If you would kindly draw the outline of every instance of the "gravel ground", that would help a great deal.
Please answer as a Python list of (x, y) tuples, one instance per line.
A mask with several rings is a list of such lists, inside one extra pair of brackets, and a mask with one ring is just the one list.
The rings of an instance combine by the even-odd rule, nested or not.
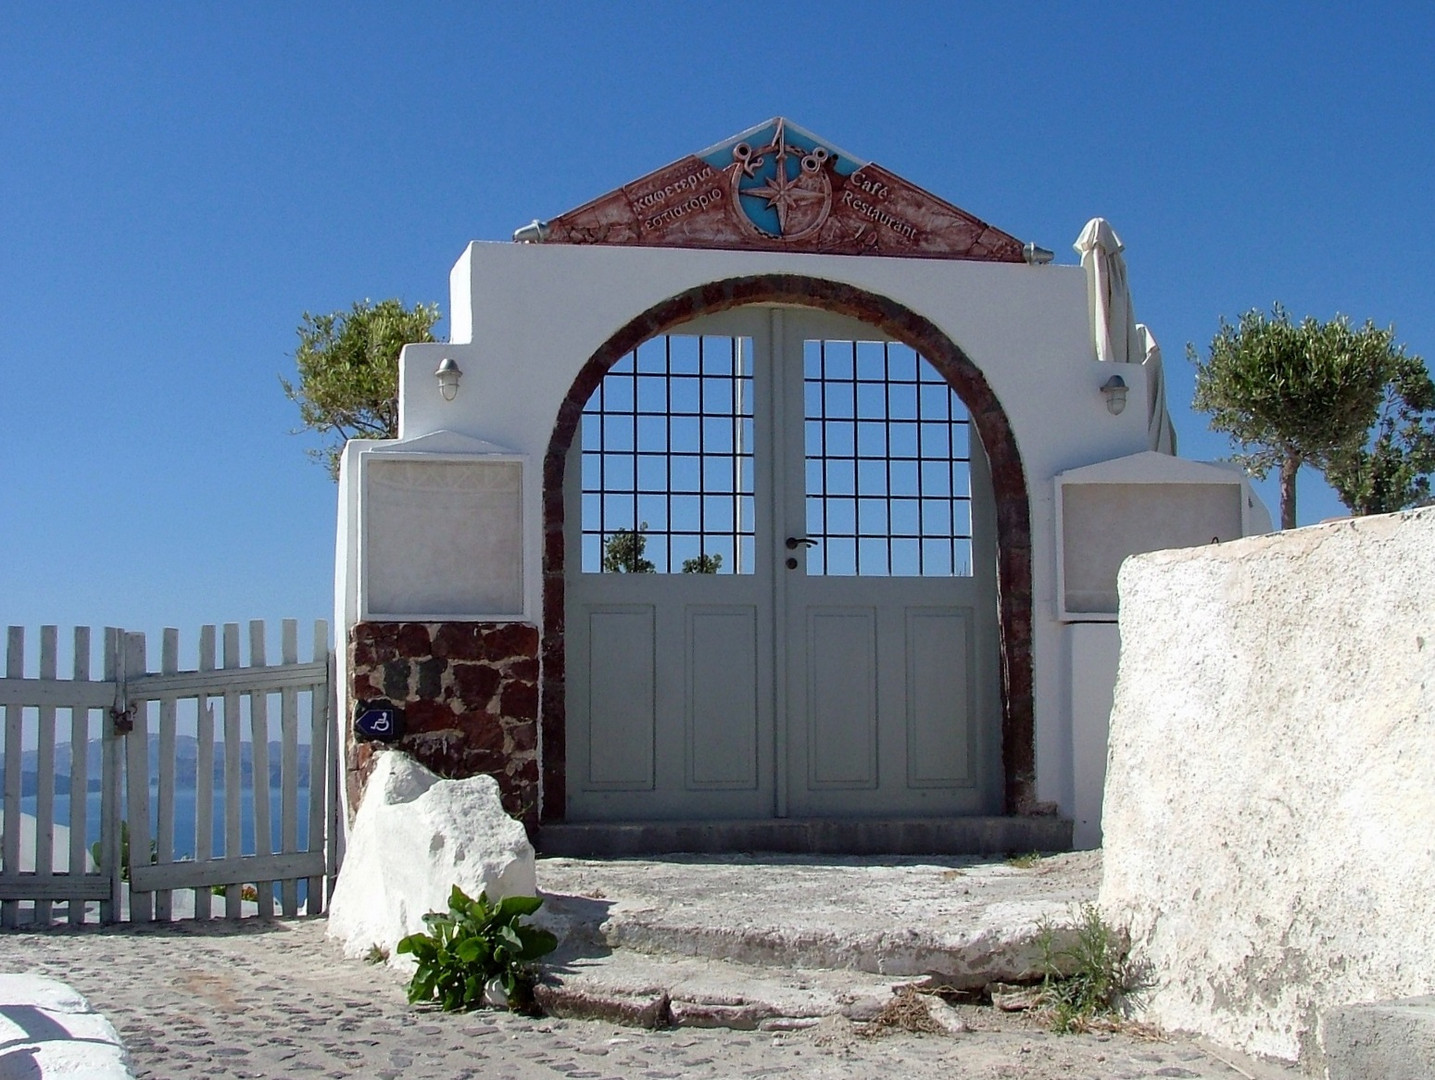
[(1276, 1074), (1226, 1064), (1189, 1043), (1107, 1035), (1055, 1036), (1024, 1019), (973, 1007), (960, 1010), (971, 1031), (953, 1036), (894, 1033), (866, 1039), (847, 1021), (833, 1017), (803, 1031), (775, 1032), (687, 1029), (644, 1031), (585, 1021), (535, 1019), (490, 1012), (451, 1015), (407, 1005), (399, 976), (385, 968), (347, 960), (324, 937), (325, 921), (303, 919), (16, 931), (0, 935), (0, 970), (48, 975), (72, 985), (113, 1022), (129, 1047), (136, 1077), (166, 1080), (188, 1077), (281, 1078), (295, 1077), (522, 1080), (559, 1077), (667, 1080), (680, 1078), (901, 1076), (906, 1080), (1066, 1080), (1155, 1077), (1224, 1080)]

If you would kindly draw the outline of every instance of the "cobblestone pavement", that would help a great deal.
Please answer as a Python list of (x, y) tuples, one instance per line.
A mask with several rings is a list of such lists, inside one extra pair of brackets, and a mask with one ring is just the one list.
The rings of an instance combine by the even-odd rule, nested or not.
[(972, 1032), (955, 1036), (892, 1034), (865, 1039), (846, 1021), (833, 1017), (808, 1030), (777, 1032), (687, 1029), (648, 1032), (589, 1021), (533, 1019), (501, 1013), (448, 1014), (407, 1005), (400, 977), (383, 967), (345, 960), (324, 935), (325, 921), (318, 919), (200, 923), (8, 932), (0, 936), (0, 970), (48, 975), (72, 985), (113, 1022), (129, 1047), (136, 1077), (169, 1080), (190, 1077), (283, 1078), (290, 1077), (523, 1080), (542, 1078), (654, 1080), (748, 1077), (865, 1077), (895, 1075), (916, 1080), (1067, 1080), (1150, 1077), (1234, 1080), (1254, 1074), (1222, 1063), (1189, 1043), (1154, 1041), (1122, 1036), (1055, 1036), (1023, 1020), (975, 1008), (963, 1010)]

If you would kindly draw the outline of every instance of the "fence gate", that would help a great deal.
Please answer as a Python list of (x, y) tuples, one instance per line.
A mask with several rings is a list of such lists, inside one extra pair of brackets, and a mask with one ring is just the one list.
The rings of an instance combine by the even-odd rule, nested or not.
[[(299, 661), (297, 621), (282, 621), (279, 664), (268, 663), (264, 622), (248, 624), (248, 658), (243, 662), (239, 624), (201, 628), (193, 668), (181, 669), (178, 631), (163, 631), (158, 669), (151, 672), (145, 635), (110, 628), (94, 643), (89, 628), (76, 628), (69, 652), (71, 678), (58, 678), (59, 643), (55, 626), (41, 627), (37, 676), (27, 676), (24, 629), (10, 627), (0, 705), (5, 707), (3, 841), (0, 845), (0, 926), (52, 922), (60, 913), (75, 925), (96, 914), (101, 921), (206, 918), (221, 912), (227, 917), (321, 912), (337, 871), (337, 760), (331, 735), (332, 684), (327, 622), (315, 622), (309, 660)], [(97, 644), (101, 677), (91, 674)]]

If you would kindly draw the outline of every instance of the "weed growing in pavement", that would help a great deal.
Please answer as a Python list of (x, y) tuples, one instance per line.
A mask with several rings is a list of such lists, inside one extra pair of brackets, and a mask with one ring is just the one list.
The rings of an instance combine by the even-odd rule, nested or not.
[(485, 892), (474, 900), (455, 885), (451, 892), (448, 913), (429, 913), (423, 916), (428, 932), (409, 935), (398, 942), (396, 952), (412, 954), (418, 964), (407, 991), (409, 1002), (436, 1001), (444, 1011), (468, 1010), (493, 1000), (520, 1010), (530, 1007), (533, 981), (531, 963), (557, 948), (557, 938), (547, 930), (523, 924), (520, 920), (538, 910), (542, 902), (538, 897), (510, 896), (490, 905)]
[(1014, 868), (1023, 869), (1031, 868), (1040, 863), (1043, 857), (1042, 853), (1035, 851), (1025, 853), (1011, 853), (1006, 860), (1006, 864)]
[(1128, 960), (1128, 944), (1124, 935), (1106, 924), (1095, 905), (1088, 903), (1081, 906), (1075, 926), (1075, 942), (1068, 948), (1056, 949), (1056, 927), (1048, 921), (1043, 923), (1038, 941), (1043, 967), (1042, 1003), (1051, 1018), (1053, 1030), (1060, 1033), (1082, 1032), (1096, 1026), (1109, 1026), (1119, 1021), (1122, 1002), (1137, 997), (1144, 988), (1144, 982)]

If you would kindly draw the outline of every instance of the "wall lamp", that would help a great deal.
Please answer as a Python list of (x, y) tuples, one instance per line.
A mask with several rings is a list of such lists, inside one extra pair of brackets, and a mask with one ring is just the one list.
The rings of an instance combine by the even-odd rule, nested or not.
[(1027, 242), (1023, 248), (1023, 257), (1029, 265), (1037, 266), (1050, 264), (1054, 257), (1054, 252), (1043, 248), (1032, 242)]
[(457, 394), (462, 372), (453, 358), (443, 357), (440, 362), (434, 374), (437, 379), (440, 393), (445, 401), (453, 401)]
[(1128, 388), (1127, 384), (1121, 376), (1113, 374), (1103, 384), (1100, 389), (1106, 399), (1107, 410), (1114, 416), (1119, 415), (1125, 410)]
[(529, 224), (521, 227), (513, 232), (513, 241), (519, 243), (541, 243), (547, 240), (549, 233), (549, 226), (547, 222), (535, 219)]

